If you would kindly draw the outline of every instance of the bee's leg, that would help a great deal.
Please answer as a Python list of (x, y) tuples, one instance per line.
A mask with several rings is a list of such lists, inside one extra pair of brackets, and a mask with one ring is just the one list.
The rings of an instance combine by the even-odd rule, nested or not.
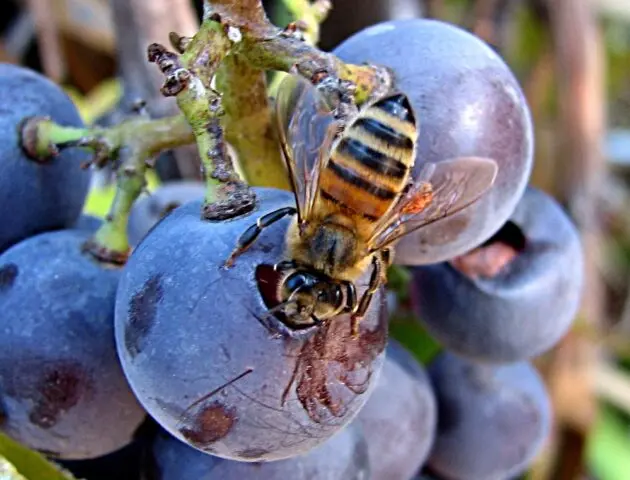
[(381, 255), (374, 255), (372, 263), (373, 268), (368, 287), (361, 298), (356, 313), (353, 314), (352, 319), (351, 330), (352, 336), (356, 337), (358, 334), (358, 326), (360, 321), (367, 311), (374, 294), (380, 286), (383, 280), (383, 261)]
[(382, 271), (381, 269), (382, 281), (383, 283), (387, 283), (387, 269), (392, 265), (393, 261), (393, 250), (391, 246), (387, 248), (383, 249), (380, 253), (383, 266)]
[(256, 223), (248, 228), (238, 239), (236, 248), (232, 252), (230, 256), (224, 263), (224, 267), (227, 268), (232, 266), (236, 257), (245, 252), (255, 241), (263, 229), (269, 226), (287, 216), (291, 216), (297, 214), (297, 209), (293, 207), (284, 207), (269, 213), (259, 218)]
[(385, 269), (391, 266), (393, 262), (393, 251), (392, 247), (388, 247), (380, 251), (381, 258), (384, 265)]
[(356, 290), (354, 283), (347, 281), (341, 282), (346, 288), (346, 305), (343, 312), (355, 313), (358, 307), (358, 300)]

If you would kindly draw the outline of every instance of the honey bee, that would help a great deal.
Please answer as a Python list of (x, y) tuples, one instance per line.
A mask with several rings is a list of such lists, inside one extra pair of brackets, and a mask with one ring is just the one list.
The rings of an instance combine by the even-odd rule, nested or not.
[[(351, 313), (353, 335), (357, 335), (359, 321), (365, 314), (375, 293), (386, 280), (386, 269), (392, 262), (394, 245), (403, 236), (458, 212), (475, 202), (493, 185), (498, 169), (495, 160), (478, 157), (462, 157), (423, 165), (417, 178), (411, 179), (411, 171), (414, 165), (419, 124), (408, 97), (402, 92), (389, 93), (369, 102), (348, 119), (339, 121), (311, 84), (297, 76), (289, 75), (280, 87), (276, 101), (276, 120), (284, 157), (297, 206), (285, 207), (262, 216), (242, 234), (225, 265), (230, 267), (236, 258), (251, 246), (263, 229), (287, 216), (293, 217), (286, 235), (286, 259), (273, 267), (281, 274), (277, 294), (280, 304), (270, 309), (269, 314), (281, 313), (294, 328), (302, 328), (321, 323), (343, 313)], [(355, 283), (371, 265), (372, 269), (368, 286), (359, 300)]]

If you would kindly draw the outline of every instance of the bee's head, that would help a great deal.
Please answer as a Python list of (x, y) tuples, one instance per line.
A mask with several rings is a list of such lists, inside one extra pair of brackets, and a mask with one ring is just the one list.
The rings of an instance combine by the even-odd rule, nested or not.
[(270, 312), (289, 327), (296, 329), (311, 327), (319, 321), (325, 321), (340, 313), (343, 309), (345, 302), (345, 296), (343, 286), (326, 276), (306, 268), (293, 268), (287, 271), (278, 272), (268, 265), (260, 265), (257, 269), (258, 285), (264, 301)]
[(284, 311), (287, 323), (297, 327), (310, 326), (317, 322), (326, 320), (334, 316), (339, 312), (343, 305), (344, 296), (340, 285), (329, 278), (308, 270), (295, 270), (286, 276), (282, 284), (280, 292), (281, 302), (286, 304)]

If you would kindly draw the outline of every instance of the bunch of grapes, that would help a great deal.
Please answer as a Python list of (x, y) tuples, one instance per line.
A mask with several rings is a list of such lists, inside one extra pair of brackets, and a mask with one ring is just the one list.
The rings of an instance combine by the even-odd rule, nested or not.
[[(355, 333), (349, 312), (309, 326), (294, 325), (269, 311), (278, 292), (280, 273), (272, 267), (285, 259), (290, 218), (282, 218), (261, 230), (256, 241), (227, 269), (223, 266), (250, 227), (270, 212), (296, 207), (292, 192), (258, 187), (255, 210), (227, 221), (209, 222), (200, 217), (204, 187), (193, 184), (164, 187), (134, 206), (128, 229), (134, 250), (124, 267), (97, 261), (83, 247), (101, 222), (80, 216), (90, 177), (79, 165), (87, 159), (81, 149), (64, 149), (51, 163), (39, 164), (25, 155), (16, 134), (25, 117), (47, 116), (61, 125), (82, 126), (75, 107), (58, 87), (34, 72), (10, 65), (0, 66), (0, 101), (3, 105), (0, 177), (0, 431), (88, 478), (141, 478), (160, 480), (202, 479), (340, 479), (410, 480), (419, 476), (449, 480), (510, 479), (526, 471), (540, 451), (551, 422), (549, 395), (529, 360), (553, 347), (568, 330), (577, 311), (582, 285), (582, 254), (577, 231), (564, 211), (547, 194), (527, 186), (532, 166), (533, 138), (530, 114), (517, 81), (500, 57), (480, 40), (459, 28), (436, 21), (418, 19), (383, 23), (360, 31), (332, 52), (345, 62), (384, 65), (393, 71), (397, 88), (407, 95), (418, 121), (417, 156), (412, 176), (419, 175), (423, 164), (461, 157), (486, 157), (499, 167), (491, 189), (465, 210), (405, 236), (396, 246), (394, 263), (411, 273), (406, 290), (417, 320), (443, 348), (425, 366), (409, 352), (409, 338), (388, 338), (391, 316), (386, 289), (378, 288)], [(357, 284), (359, 298), (368, 286), (370, 271)]]

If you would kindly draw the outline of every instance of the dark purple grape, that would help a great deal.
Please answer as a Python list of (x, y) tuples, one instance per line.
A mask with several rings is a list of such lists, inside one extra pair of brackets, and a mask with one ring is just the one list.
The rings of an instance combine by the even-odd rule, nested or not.
[(492, 366), (476, 364), (444, 351), (430, 365), (428, 370), (436, 395), (438, 410), (438, 425), (436, 439), (428, 461), (428, 466), (445, 480), (490, 480), (511, 478), (525, 471), (541, 450), (550, 428), (551, 418), (551, 405), (542, 379), (529, 363), (518, 363), (502, 366)]
[(318, 447), (312, 450), (307, 454), (284, 460), (258, 463), (234, 461), (204, 454), (164, 432), (157, 437), (153, 448), (155, 468), (149, 480), (180, 480), (184, 479), (207, 480), (325, 480), (360, 480), (379, 477), (369, 476), (370, 468), (367, 445), (359, 426), (351, 424)]
[(0, 103), (2, 110), (0, 117), (0, 161), (2, 165), (0, 179), (0, 253), (21, 240), (40, 232), (71, 226), (80, 215), (89, 187), (90, 173), (80, 168), (81, 163), (87, 160), (87, 153), (76, 149), (64, 150), (59, 156), (44, 164), (39, 164), (26, 156), (20, 145), (19, 127), (26, 116), (47, 116), (61, 125), (79, 127), (83, 126), (80, 116), (72, 102), (61, 88), (39, 73), (16, 65), (0, 63)]
[(362, 426), (369, 450), (372, 479), (408, 480), (419, 470), (426, 460), (434, 440), (436, 425), (436, 406), (434, 394), (427, 375), (422, 367), (405, 348), (395, 341), (389, 340), (386, 359), (375, 389), (353, 423), (358, 423)]
[(134, 203), (129, 217), (128, 230), (129, 240), (131, 245), (138, 245), (144, 236), (148, 233), (150, 229), (166, 215), (175, 208), (190, 201), (203, 199), (205, 194), (206, 189), (203, 182), (193, 181), (176, 181), (163, 184), (150, 194), (139, 199)]
[[(281, 459), (305, 453), (322, 443), (350, 421), (366, 401), (383, 362), (387, 333), (387, 308), (381, 288), (361, 324), (359, 338), (351, 338), (349, 318), (346, 314), (323, 325), (302, 330), (291, 330), (273, 316), (265, 317), (267, 311), (262, 295), (269, 301), (279, 278), (270, 266), (283, 258), (285, 236), (288, 220), (284, 219), (264, 231), (250, 249), (237, 259), (234, 267), (228, 270), (221, 268), (237, 242), (237, 238), (263, 214), (294, 203), (291, 192), (260, 188), (257, 208), (249, 214), (224, 222), (201, 221), (201, 201), (189, 203), (173, 211), (150, 232), (132, 254), (121, 279), (116, 302), (116, 339), (124, 370), (136, 395), (150, 414), (171, 434), (199, 449), (226, 458), (249, 461)], [(363, 292), (369, 276), (369, 271), (359, 284), (359, 295)]]
[(355, 63), (367, 62), (386, 66), (394, 70), (396, 86), (410, 97), (419, 123), (418, 150), (414, 172), (418, 173), (426, 161), (437, 162), (459, 156), (479, 156), (492, 158), (498, 163), (499, 169), (495, 185), (479, 202), (447, 220), (436, 223), (404, 238), (397, 248), (395, 261), (399, 264), (415, 265), (438, 262), (466, 252), (487, 239), (507, 220), (523, 193), (530, 175), (533, 159), (533, 130), (529, 109), (517, 80), (501, 58), (483, 41), (456, 26), (434, 20), (410, 19), (384, 22), (363, 30), (342, 43), (332, 52), (345, 61)]
[(0, 334), (0, 404), (6, 418), (0, 425), (0, 429), (21, 443), (57, 458), (74, 459), (90, 458), (106, 454), (124, 446), (130, 441), (134, 431), (145, 417), (145, 413), (135, 399), (121, 370), (114, 341), (114, 304), (120, 269), (100, 265), (80, 249), (90, 234), (79, 230), (63, 230), (36, 235), (15, 245), (0, 255), (0, 310), (2, 314), (2, 330)]
[(504, 362), (523, 360), (539, 354), (554, 346), (568, 330), (578, 311), (583, 283), (583, 256), (579, 235), (574, 225), (563, 210), (550, 196), (529, 187), (509, 220), (488, 244), (450, 262), (413, 268), (413, 300), (420, 319), (430, 333), (449, 350), (481, 361)]

